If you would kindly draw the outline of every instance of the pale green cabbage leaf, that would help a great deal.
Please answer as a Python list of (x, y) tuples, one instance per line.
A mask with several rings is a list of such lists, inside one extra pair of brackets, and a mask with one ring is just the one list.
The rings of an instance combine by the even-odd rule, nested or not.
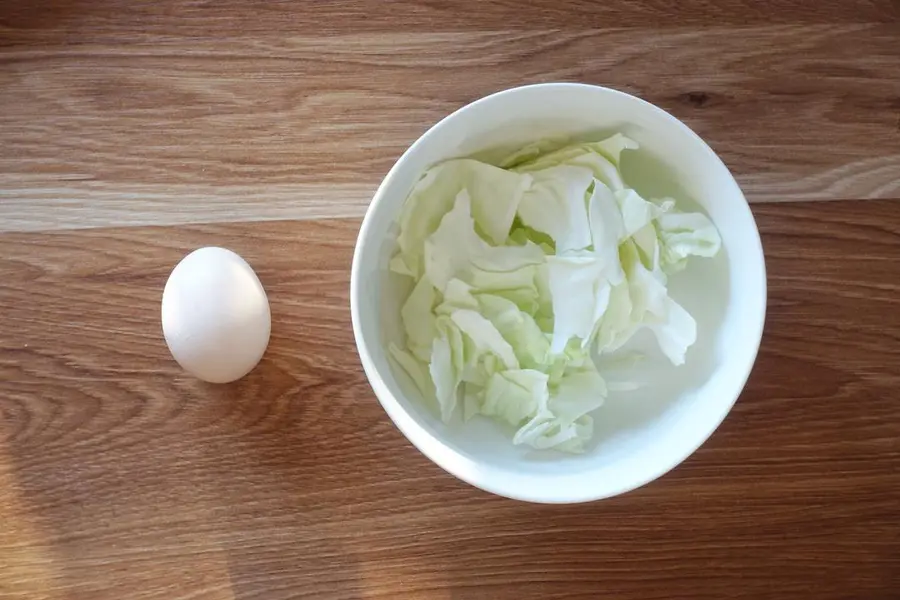
[(465, 189), (470, 197), (474, 219), (489, 241), (496, 245), (503, 243), (508, 234), (523, 194), (531, 185), (531, 176), (519, 174), (471, 159), (458, 159), (439, 164), (426, 171), (414, 187), (401, 211), (398, 241), (400, 252), (392, 261), (391, 268), (397, 272), (417, 277), (423, 272), (423, 243), (438, 227), (442, 219), (451, 209), (459, 193)]
[(560, 165), (532, 173), (533, 183), (531, 187), (523, 196), (518, 209), (518, 215), (523, 224), (537, 231), (545, 233), (554, 240), (557, 254), (587, 248), (592, 242), (584, 195), (594, 180), (591, 170), (579, 167)]
[[(429, 169), (411, 192), (400, 217), (399, 251), (390, 261), (390, 270), (414, 279), (412, 290), (400, 309), (406, 348), (388, 345), (390, 361), (413, 382), (424, 398), (434, 400), (445, 423), (460, 411), (465, 421), (482, 414), (512, 428), (513, 444), (572, 452), (584, 452), (593, 434), (594, 417), (609, 393), (636, 389), (641, 383), (622, 378), (623, 347), (639, 330), (649, 329), (665, 356), (675, 365), (682, 364), (697, 335), (696, 321), (667, 293), (667, 277), (683, 268), (690, 257), (713, 257), (722, 245), (715, 226), (704, 214), (678, 212), (673, 199), (647, 200), (624, 183), (618, 169), (624, 151), (638, 148), (632, 140), (619, 134), (600, 141), (563, 146), (558, 140), (537, 142), (504, 159), (501, 168), (470, 159), (451, 160)], [(602, 369), (606, 368), (614, 379), (607, 384)]]

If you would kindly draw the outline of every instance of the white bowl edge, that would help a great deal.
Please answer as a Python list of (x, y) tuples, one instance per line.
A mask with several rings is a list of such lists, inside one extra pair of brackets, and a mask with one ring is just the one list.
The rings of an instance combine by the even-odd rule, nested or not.
[[(524, 93), (523, 90), (581, 87), (610, 94), (623, 96), (643, 104), (643, 108), (662, 113), (702, 146), (710, 160), (717, 162), (727, 173), (727, 168), (709, 146), (686, 125), (661, 109), (640, 99), (618, 91), (585, 84), (557, 83), (518, 87), (492, 94), (463, 107), (441, 120), (414, 142), (393, 166), (377, 190), (363, 220), (354, 254), (351, 272), (351, 312), (354, 334), (362, 365), (380, 403), (401, 432), (425, 455), (449, 473), (485, 491), (515, 499), (543, 503), (566, 503), (596, 500), (624, 493), (641, 486), (663, 475), (682, 462), (706, 441), (725, 418), (746, 384), (759, 349), (766, 309), (766, 289), (765, 266), (761, 242), (755, 229), (755, 251), (760, 269), (757, 287), (761, 298), (756, 300), (760, 310), (752, 328), (753, 347), (741, 369), (740, 385), (735, 385), (733, 398), (720, 404), (720, 413), (708, 422), (712, 425), (678, 456), (664, 462), (640, 478), (618, 484), (586, 485), (582, 474), (570, 473), (549, 478), (549, 484), (539, 485), (533, 473), (518, 473), (478, 462), (451, 447), (421, 424), (401, 406), (376, 366), (361, 324), (360, 305), (363, 300), (360, 284), (363, 275), (360, 271), (363, 253), (376, 251), (379, 241), (370, 239), (371, 215), (376, 212), (402, 164), (458, 114), (481, 104), (493, 102), (503, 95)], [(741, 204), (751, 222), (755, 223), (747, 203), (732, 176), (733, 191), (743, 200)]]

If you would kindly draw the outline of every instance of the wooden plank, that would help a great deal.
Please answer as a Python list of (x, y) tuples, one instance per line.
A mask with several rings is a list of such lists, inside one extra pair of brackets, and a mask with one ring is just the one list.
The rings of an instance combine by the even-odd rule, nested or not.
[(561, 29), (359, 33), (329, 36), (302, 27), (293, 35), (249, 35), (185, 37), (148, 31), (125, 45), (123, 37), (107, 39), (86, 26), (69, 31), (70, 38), (39, 44), (14, 41), (0, 48), (0, 231), (31, 231), (81, 227), (361, 215), (379, 181), (404, 149), (433, 123), (461, 105), (493, 91), (530, 82), (570, 80), (604, 84), (638, 94), (676, 114), (707, 139), (735, 173), (751, 201), (900, 197), (900, 28), (895, 24), (849, 24), (845, 23), (627, 29)]
[(321, 32), (327, 34), (410, 31), (520, 30), (553, 27), (636, 27), (686, 25), (830, 23), (897, 23), (900, 16), (896, 3), (890, 0), (767, 0), (759, 2), (748, 0), (685, 0), (676, 4), (665, 0), (648, 0), (598, 3), (591, 0), (496, 0), (489, 2), (399, 0), (319, 2), (315, 0), (252, 2), (246, 0), (126, 2), (119, 0), (36, 0), (26, 3), (5, 3), (0, 6), (0, 32), (13, 41), (37, 39), (70, 41), (81, 38), (80, 32), (88, 30), (98, 37), (116, 36), (132, 38), (146, 35), (163, 36), (214, 37)]
[(162, 184), (82, 182), (60, 182), (52, 187), (11, 186), (0, 190), (0, 232), (34, 232), (116, 226), (121, 227), (160, 225), (354, 217), (363, 215), (377, 187), (377, 183), (320, 184), (312, 183), (261, 185), (244, 184), (232, 185), (218, 185), (214, 183), (180, 183)]
[[(885, 201), (755, 205), (767, 256), (770, 288), (769, 313), (759, 363), (732, 414), (707, 444), (675, 472), (631, 494), (589, 505), (542, 507), (495, 498), (459, 483), (416, 452), (386, 418), (360, 371), (348, 320), (348, 270), (358, 219), (106, 229), (59, 233), (0, 234), (0, 578), (0, 597), (81, 600), (356, 598), (550, 599), (612, 597), (626, 599), (893, 598), (900, 586), (900, 296), (900, 203)], [(158, 302), (167, 273), (184, 252), (204, 244), (223, 244), (243, 254), (258, 271), (272, 304), (273, 338), (259, 369), (233, 386), (206, 386), (184, 376), (168, 356), (159, 329)]]

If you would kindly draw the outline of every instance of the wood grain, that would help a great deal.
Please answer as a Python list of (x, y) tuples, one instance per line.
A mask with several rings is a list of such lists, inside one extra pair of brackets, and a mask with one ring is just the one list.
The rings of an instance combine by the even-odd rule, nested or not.
[[(657, 482), (622, 497), (583, 506), (536, 506), (495, 498), (457, 482), (417, 453), (394, 428), (374, 398), (357, 363), (348, 315), (348, 270), (358, 219), (99, 229), (72, 232), (0, 233), (0, 598), (86, 600), (356, 598), (532, 599), (597, 598), (690, 600), (793, 598), (891, 600), (900, 588), (900, 227), (900, 202), (861, 201), (756, 205), (769, 269), (769, 314), (759, 360), (744, 394), (717, 434), (686, 463)], [(167, 355), (158, 320), (158, 302), (167, 273), (185, 251), (212, 242), (236, 249), (256, 268), (271, 300), (274, 327), (270, 349), (257, 371), (233, 386), (207, 386), (185, 377)]]
[(746, 0), (687, 0), (674, 7), (664, 0), (630, 0), (623, 2), (596, 3), (590, 0), (535, 0), (525, 3), (514, 0), (496, 0), (487, 4), (461, 1), (386, 0), (376, 3), (360, 1), (319, 2), (265, 2), (248, 0), (127, 2), (119, 0), (36, 0), (28, 3), (5, 3), (0, 14), (0, 23), (12, 37), (24, 32), (56, 37), (91, 30), (97, 35), (235, 36), (245, 34), (293, 34), (299, 29), (329, 33), (397, 31), (401, 27), (410, 31), (457, 31), (570, 27), (576, 23), (584, 27), (669, 27), (681, 25), (748, 24), (898, 22), (898, 8), (894, 0), (768, 0), (761, 2)]
[(245, 0), (205, 3), (44, 0), (31, 3), (0, 2), (0, 231), (34, 231), (104, 226), (361, 216), (375, 187), (402, 151), (432, 124), (455, 109), (490, 92), (525, 83), (564, 80), (603, 84), (634, 93), (671, 111), (707, 139), (734, 172), (751, 201), (900, 198), (900, 12), (891, 0), (801, 2), (796, 0), (663, 2), (655, 0), (608, 3), (564, 1), (465, 3), (425, 2), (252, 2)]
[[(472, 1), (39, 0), (0, 2), (0, 600), (502, 599), (897, 599), (900, 581), (900, 201), (900, 144), (900, 7), (895, 0)], [(635, 93), (671, 111), (707, 139), (736, 175), (751, 201), (763, 233), (769, 272), (769, 315), (759, 360), (741, 401), (711, 440), (672, 474), (626, 496), (584, 506), (537, 507), (492, 497), (454, 480), (414, 450), (383, 414), (358, 365), (347, 312), (349, 262), (360, 219), (376, 186), (398, 155), (432, 123), (471, 100), (508, 86), (557, 80), (604, 84)], [(165, 277), (185, 252), (208, 243), (230, 247), (251, 261), (269, 294), (274, 324), (270, 347), (258, 369), (234, 386), (208, 386), (186, 377), (169, 357), (160, 332), (159, 303)]]

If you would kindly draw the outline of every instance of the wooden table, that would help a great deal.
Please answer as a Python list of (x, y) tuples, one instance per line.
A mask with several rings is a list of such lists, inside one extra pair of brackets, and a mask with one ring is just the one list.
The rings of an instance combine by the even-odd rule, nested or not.
[[(292, 598), (583, 599), (897, 599), (900, 595), (900, 19), (896, 0), (636, 0), (348, 1), (0, 0), (0, 599), (273, 600)], [(377, 183), (404, 148), (441, 116), (480, 96), (515, 84), (570, 79), (609, 85), (656, 102), (690, 124), (719, 152), (744, 187), (762, 231), (770, 275), (769, 315), (759, 361), (733, 413), (705, 446), (674, 472), (632, 494), (589, 505), (546, 507), (494, 498), (454, 480), (414, 450), (384, 415), (361, 372), (350, 331), (347, 275), (359, 221)], [(185, 252), (208, 243), (231, 247), (255, 266), (271, 300), (274, 336), (260, 368), (233, 386), (207, 386), (184, 375), (169, 357), (159, 329), (159, 299), (168, 272)]]

